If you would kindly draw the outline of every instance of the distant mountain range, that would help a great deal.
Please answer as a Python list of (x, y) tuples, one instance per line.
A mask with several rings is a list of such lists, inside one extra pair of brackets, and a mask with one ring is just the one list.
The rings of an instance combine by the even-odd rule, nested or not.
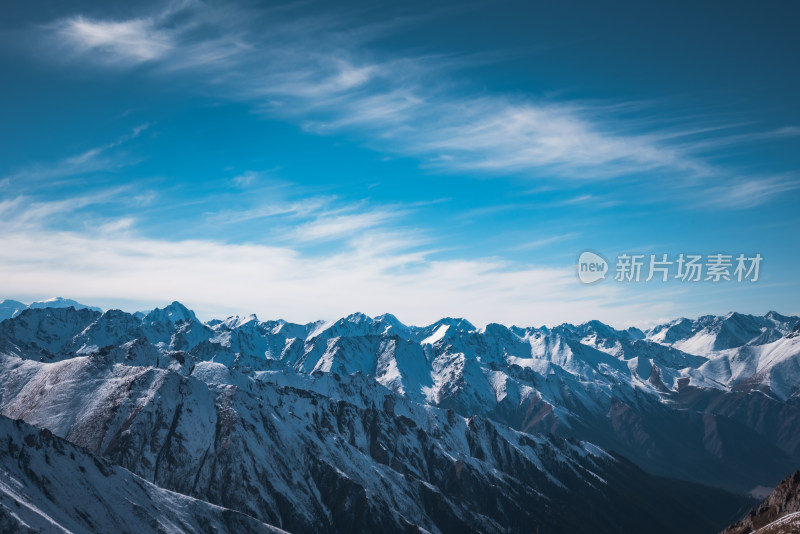
[[(24, 307), (0, 324), (0, 415), (31, 424), (131, 472), (127, 475), (194, 499), (192, 506), (214, 505), (293, 532), (712, 532), (732, 523), (752, 503), (744, 494), (762, 495), (800, 465), (800, 318), (771, 312), (762, 317), (734, 313), (673, 321), (647, 330), (618, 330), (599, 322), (524, 329), (493, 324), (479, 329), (463, 319), (446, 318), (424, 327), (406, 326), (389, 313), (373, 318), (357, 313), (336, 321), (304, 324), (259, 320), (255, 315), (203, 322), (178, 302), (145, 314), (57, 305)], [(164, 509), (155, 504), (145, 512), (154, 524), (164, 524)], [(29, 492), (25, 500), (35, 507), (42, 494)], [(16, 426), (21, 440), (36, 429)], [(224, 521), (210, 507), (208, 521)], [(51, 506), (67, 506), (48, 496)]]
[(8, 299), (0, 302), (0, 321), (17, 316), (21, 312), (26, 309), (61, 308), (73, 307), (77, 309), (90, 309), (98, 312), (102, 312), (101, 308), (85, 305), (73, 300), (60, 297), (56, 297), (50, 299), (34, 302), (28, 305), (18, 301)]

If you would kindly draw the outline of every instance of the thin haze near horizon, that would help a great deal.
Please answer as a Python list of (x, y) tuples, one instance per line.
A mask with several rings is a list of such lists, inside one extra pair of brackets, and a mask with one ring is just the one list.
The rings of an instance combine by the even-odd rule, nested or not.
[[(797, 246), (800, 118), (797, 3), (679, 2), (663, 6), (566, 2), (555, 5), (493, 4), (351, 3), (211, 3), (187, 1), (166, 3), (38, 2), (5, 6), (0, 26), (1, 109), (0, 142), (0, 296), (28, 302), (61, 295), (92, 305), (135, 312), (179, 300), (205, 318), (249, 313), (301, 322), (342, 317), (358, 310), (372, 316), (390, 312), (406, 324), (429, 324), (445, 316), (465, 317), (475, 324), (547, 325), (596, 319), (618, 326), (729, 312), (798, 314)], [(764, 257), (758, 282), (579, 282), (574, 268), (578, 255), (590, 249), (613, 261), (619, 254), (759, 254)]]

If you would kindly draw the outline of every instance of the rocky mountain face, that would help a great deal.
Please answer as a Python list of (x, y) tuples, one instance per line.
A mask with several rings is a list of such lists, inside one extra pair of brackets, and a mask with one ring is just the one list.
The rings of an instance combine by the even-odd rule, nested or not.
[(0, 320), (13, 317), (19, 314), (23, 310), (28, 306), (21, 302), (14, 300), (7, 299), (0, 302)]
[(331, 323), (296, 324), (237, 317), (204, 323), (179, 303), (144, 314), (69, 308), (27, 309), (0, 324), (0, 413), (50, 431), (160, 487), (238, 512), (293, 532), (431, 531), (435, 532), (709, 532), (728, 524), (747, 500), (719, 491), (653, 475), (662, 475), (745, 492), (757, 486), (772, 486), (800, 463), (798, 318), (770, 314), (762, 318), (741, 315), (678, 321), (646, 331), (614, 329), (599, 322), (544, 328), (520, 328), (491, 324), (479, 330), (463, 319), (444, 319), (425, 327), (406, 326), (389, 314), (372, 318), (358, 313)]
[(800, 472), (799, 470), (782, 481), (765, 501), (738, 522), (724, 530), (722, 534), (745, 534), (756, 532), (763, 534), (791, 534), (800, 531)]
[(231, 532), (276, 533), (283, 532), (243, 514), (160, 488), (125, 470), (54, 435), (48, 430), (38, 428), (0, 416), (0, 469), (3, 475), (0, 481), (0, 532), (30, 534), (40, 532), (117, 532), (121, 533), (192, 532)]

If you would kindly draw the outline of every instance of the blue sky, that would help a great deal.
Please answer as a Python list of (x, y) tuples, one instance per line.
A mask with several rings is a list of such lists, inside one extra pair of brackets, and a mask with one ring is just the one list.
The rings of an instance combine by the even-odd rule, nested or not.
[[(0, 247), (0, 295), (27, 301), (59, 295), (133, 311), (180, 299), (205, 317), (257, 312), (260, 318), (332, 319), (358, 310), (373, 315), (389, 311), (407, 323), (424, 324), (443, 316), (463, 316), (478, 324), (497, 322), (533, 325), (600, 319), (621, 326), (726, 311), (797, 313), (800, 284), (795, 273), (800, 256), (794, 235), (800, 216), (800, 126), (797, 3), (675, 2), (662, 6), (597, 2), (431, 4), (427, 3), (240, 3), (184, 3), (35, 2), (6, 4), (0, 22)], [(584, 249), (599, 252), (612, 263), (618, 254), (761, 254), (764, 258), (757, 283), (578, 283), (574, 263)]]

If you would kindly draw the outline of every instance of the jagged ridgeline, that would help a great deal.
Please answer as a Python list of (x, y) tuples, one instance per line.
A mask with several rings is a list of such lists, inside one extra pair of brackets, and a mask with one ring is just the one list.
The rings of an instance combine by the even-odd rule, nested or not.
[[(297, 324), (236, 317), (204, 323), (180, 303), (140, 314), (69, 307), (28, 308), (10, 304), (13, 316), (0, 323), (0, 414), (52, 432), (50, 443), (72, 443), (87, 456), (125, 468), (132, 479), (191, 497), (212, 524), (228, 529), (213, 505), (294, 532), (714, 532), (733, 522), (751, 503), (745, 493), (773, 486), (800, 464), (800, 406), (800, 340), (797, 317), (732, 315), (675, 321), (649, 330), (616, 330), (599, 322), (543, 328), (520, 328), (491, 324), (481, 330), (462, 319), (444, 319), (425, 327), (406, 326), (389, 314), (373, 318), (358, 313), (332, 323)], [(29, 490), (28, 474), (4, 468), (17, 483), (0, 487), (1, 493), (44, 513), (59, 522), (63, 516), (91, 531), (91, 511), (76, 516), (55, 491)], [(24, 435), (38, 430), (16, 426), (15, 449), (2, 457), (4, 464), (19, 462), (20, 455), (57, 457), (43, 446), (28, 445)], [(169, 510), (156, 504), (138, 509), (155, 531), (170, 520)], [(3, 515), (25, 521), (3, 499)], [(115, 495), (108, 491), (106, 506), (116, 510)], [(65, 470), (78, 468), (62, 455)], [(84, 483), (103, 488), (96, 476)], [(36, 505), (45, 495), (51, 509)]]
[(800, 471), (797, 471), (782, 481), (769, 496), (758, 506), (753, 509), (740, 520), (723, 531), (722, 534), (748, 534), (754, 532), (761, 534), (792, 534), (800, 531)]

